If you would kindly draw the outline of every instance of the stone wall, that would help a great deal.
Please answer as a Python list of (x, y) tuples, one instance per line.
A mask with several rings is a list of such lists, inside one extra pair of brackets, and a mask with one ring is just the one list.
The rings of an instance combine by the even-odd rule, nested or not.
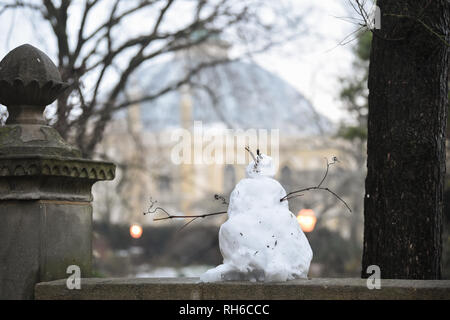
[(81, 290), (67, 290), (66, 280), (61, 280), (38, 284), (35, 288), (35, 299), (40, 300), (279, 300), (364, 300), (381, 299), (385, 300), (400, 299), (441, 299), (450, 300), (450, 281), (394, 280), (381, 280), (381, 289), (368, 290), (365, 279), (320, 279), (298, 280), (282, 283), (262, 283), (240, 282), (212, 283), (208, 284), (202, 283), (196, 278), (148, 278), (144, 279), (81, 279)]

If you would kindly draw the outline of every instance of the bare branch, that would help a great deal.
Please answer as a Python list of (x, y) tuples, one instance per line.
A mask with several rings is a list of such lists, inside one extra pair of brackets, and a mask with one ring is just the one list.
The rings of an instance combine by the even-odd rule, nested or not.
[(144, 215), (153, 214), (158, 212), (162, 212), (167, 215), (165, 216), (167, 217), (159, 218), (154, 218), (153, 221), (160, 221), (176, 219), (193, 219), (181, 228), (182, 229), (186, 227), (188, 225), (196, 220), (201, 218), (205, 218), (213, 216), (222, 215), (227, 213), (227, 211), (224, 211), (211, 213), (200, 215), (181, 216), (173, 215), (168, 212), (163, 208), (158, 206), (156, 206), (157, 202), (158, 201), (153, 201), (150, 197), (150, 202), (151, 204), (147, 212), (144, 212)]
[(323, 182), (325, 181), (328, 175), (330, 166), (335, 164), (335, 163), (339, 162), (337, 158), (338, 157), (333, 157), (331, 162), (327, 160), (327, 166), (325, 174), (322, 180), (321, 181), (318, 185), (314, 187), (310, 187), (291, 192), (281, 199), (280, 198), (280, 202), (287, 201), (291, 199), (299, 197), (305, 195), (302, 193), (315, 190), (319, 190), (329, 192), (345, 205), (350, 212), (352, 212), (352, 211), (348, 204), (338, 195), (333, 191), (326, 187), (322, 187)]
[(221, 200), (222, 202), (222, 204), (227, 205), (229, 204), (225, 198), (225, 197), (215, 194), (217, 195), (214, 196), (215, 200)]
[(340, 161), (336, 158), (338, 157), (333, 157), (331, 162), (330, 163), (326, 157), (325, 159), (327, 163), (327, 166), (325, 174), (323, 178), (319, 184), (318, 187), (321, 187), (326, 178), (327, 178), (330, 166), (335, 164)]
[(257, 160), (255, 156), (248, 146), (244, 149), (250, 154), (250, 155), (256, 164)]
[(152, 221), (160, 221), (174, 219), (181, 219), (200, 218), (204, 218), (213, 216), (222, 215), (227, 213), (227, 211), (223, 211), (219, 212), (211, 213), (199, 215), (182, 216), (178, 216), (170, 215), (168, 217), (162, 218), (156, 218)]
[(11, 3), (0, 3), (0, 16), (7, 11), (22, 8), (24, 8), (38, 11), (42, 11), (42, 7), (40, 5), (36, 5), (32, 3), (26, 1), (16, 0), (15, 2)]

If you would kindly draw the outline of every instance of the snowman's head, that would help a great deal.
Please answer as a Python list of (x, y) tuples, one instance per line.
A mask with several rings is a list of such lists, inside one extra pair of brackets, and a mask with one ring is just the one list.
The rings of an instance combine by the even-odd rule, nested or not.
[(272, 178), (275, 176), (276, 172), (276, 168), (274, 164), (274, 162), (272, 158), (264, 154), (260, 154), (256, 157), (256, 161), (254, 160), (249, 164), (246, 170), (246, 174), (248, 178), (268, 177)]

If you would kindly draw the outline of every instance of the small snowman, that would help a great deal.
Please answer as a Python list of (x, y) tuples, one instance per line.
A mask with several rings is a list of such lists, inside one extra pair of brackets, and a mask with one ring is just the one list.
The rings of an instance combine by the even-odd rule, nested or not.
[(309, 243), (298, 223), (296, 217), (289, 209), (288, 202), (279, 200), (286, 196), (286, 192), (279, 182), (273, 179), (276, 171), (272, 158), (258, 152), (256, 157), (252, 154), (253, 160), (246, 170), (247, 178), (240, 181), (231, 194), (228, 212), (228, 219), (221, 227), (219, 233), (219, 242), (221, 253), (223, 257), (223, 264), (204, 273), (199, 279), (203, 282), (234, 281), (240, 280), (274, 282), (280, 282), (307, 277), (313, 254)]

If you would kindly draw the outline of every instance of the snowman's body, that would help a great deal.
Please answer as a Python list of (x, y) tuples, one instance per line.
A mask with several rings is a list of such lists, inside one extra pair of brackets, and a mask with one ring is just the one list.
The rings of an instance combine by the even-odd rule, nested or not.
[(247, 178), (240, 181), (231, 194), (228, 212), (228, 219), (221, 227), (219, 233), (220, 250), (224, 259), (222, 265), (210, 270), (201, 276), (201, 281), (208, 282), (235, 280), (266, 281), (285, 281), (297, 278), (306, 278), (312, 257), (312, 251), (308, 241), (300, 227), (295, 216), (289, 210), (287, 201), (279, 202), (286, 194), (286, 190), (273, 178), (275, 171), (271, 157), (262, 155), (256, 168), (254, 161), (247, 169)]

